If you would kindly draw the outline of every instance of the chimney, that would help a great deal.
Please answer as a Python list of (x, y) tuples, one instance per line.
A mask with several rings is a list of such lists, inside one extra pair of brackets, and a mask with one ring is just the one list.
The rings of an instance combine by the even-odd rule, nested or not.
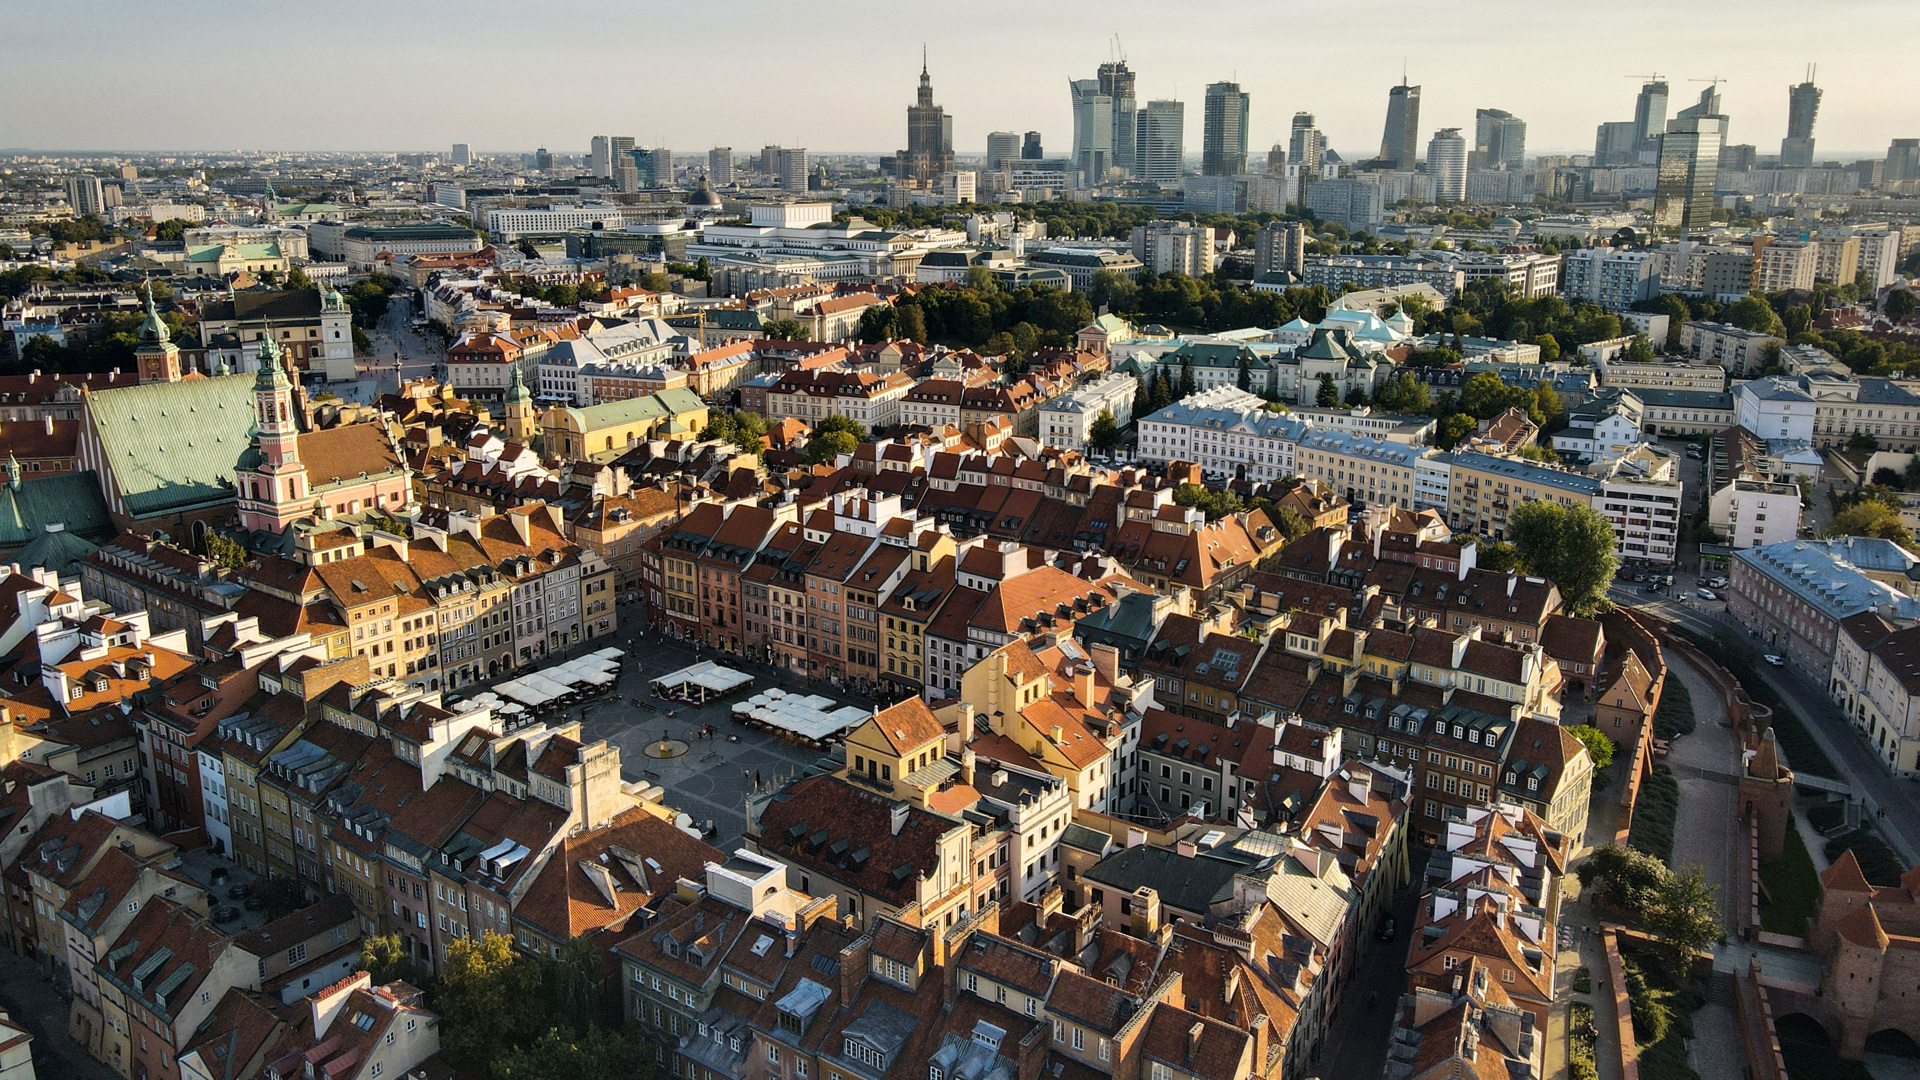
[(866, 975), (872, 940), (871, 935), (864, 935), (839, 952), (841, 1005), (846, 1006), (853, 1004)]
[(1356, 801), (1363, 805), (1367, 804), (1370, 793), (1370, 772), (1363, 768), (1354, 767), (1349, 769), (1347, 773), (1349, 792)]
[(1187, 840), (1181, 840), (1176, 843), (1176, 850), (1178, 855), (1184, 858), (1193, 858), (1197, 856), (1198, 850), (1197, 846), (1194, 842)]
[(1093, 666), (1109, 685), (1117, 686), (1119, 683), (1118, 672), (1118, 648), (1110, 644), (1101, 643), (1091, 645), (1088, 650)]
[(1095, 705), (1095, 668), (1091, 663), (1083, 661), (1075, 666), (1072, 679), (1074, 691), (1077, 698), (1084, 707), (1091, 708)]
[(975, 711), (972, 703), (962, 702), (959, 706), (957, 727), (958, 749), (963, 753), (963, 760), (972, 752), (967, 749), (975, 738)]
[(1058, 884), (1047, 886), (1037, 901), (1036, 922), (1040, 923), (1043, 927), (1047, 919), (1062, 912), (1064, 903), (1064, 893)]
[(1052, 725), (1049, 730), (1052, 742), (1057, 745), (1061, 744), (1063, 740), (1063, 728), (1059, 725)]
[(1205, 1029), (1203, 1022), (1197, 1021), (1188, 1030), (1188, 1061), (1197, 1059), (1202, 1038)]
[(898, 801), (891, 806), (891, 835), (898, 836), (907, 821), (910, 810), (910, 804), (904, 801)]
[(528, 515), (523, 513), (512, 513), (507, 516), (521, 545), (526, 546), (531, 544), (531, 527)]
[(43, 417), (45, 434), (51, 436), (54, 432), (54, 419), (50, 413)]
[[(974, 783), (977, 760), (975, 751), (968, 747), (962, 749), (960, 757), (961, 762), (959, 775), (961, 784), (971, 787)], [(971, 711), (971, 706), (963, 706), (963, 711), (970, 715)]]

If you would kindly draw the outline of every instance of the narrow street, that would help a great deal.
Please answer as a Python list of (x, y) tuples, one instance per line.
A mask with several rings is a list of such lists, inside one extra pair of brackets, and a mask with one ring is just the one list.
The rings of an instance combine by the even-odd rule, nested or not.
[(1390, 912), (1398, 930), (1393, 941), (1381, 942), (1376, 934), (1368, 937), (1331, 1022), (1317, 1067), (1318, 1074), (1327, 1077), (1378, 1077), (1382, 1072), (1390, 1045), (1393, 1017), (1407, 984), (1405, 963), (1408, 953), (1410, 928), (1414, 925), (1427, 849), (1408, 852), (1413, 880), (1398, 896)]
[(117, 1080), (117, 1074), (105, 1064), (94, 1060), (67, 1035), (68, 998), (56, 991), (36, 963), (18, 956), (9, 950), (0, 949), (0, 1006), (4, 1006), (13, 1022), (26, 1028), (32, 1037), (32, 1053), (35, 1075), (46, 1080)]

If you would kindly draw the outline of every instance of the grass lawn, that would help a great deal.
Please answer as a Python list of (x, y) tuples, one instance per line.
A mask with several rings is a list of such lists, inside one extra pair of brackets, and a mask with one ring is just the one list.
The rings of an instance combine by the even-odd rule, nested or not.
[(1766, 896), (1760, 909), (1761, 925), (1767, 932), (1798, 937), (1805, 937), (1807, 921), (1816, 913), (1820, 892), (1817, 872), (1798, 830), (1789, 826), (1781, 859), (1760, 865), (1760, 873)]
[(1663, 688), (1660, 702), (1653, 721), (1653, 729), (1656, 739), (1671, 740), (1695, 731), (1695, 718), (1689, 691), (1681, 679), (1670, 675)]
[(1665, 762), (1655, 764), (1652, 772), (1640, 788), (1635, 804), (1629, 832), (1629, 847), (1646, 853), (1664, 863), (1671, 863), (1678, 795), (1677, 782)]
[[(1639, 1073), (1647, 1080), (1700, 1080), (1689, 1061), (1686, 1044), (1694, 1035), (1693, 1015), (1706, 1003), (1702, 986), (1675, 979), (1656, 957), (1624, 941), (1620, 949), (1632, 1006), (1636, 1039), (1639, 1043)], [(1654, 1022), (1665, 1029), (1657, 1036), (1648, 1027)]]
[(1869, 825), (1829, 841), (1825, 848), (1825, 854), (1830, 862), (1848, 850), (1852, 851), (1869, 883), (1878, 886), (1896, 886), (1904, 869), (1898, 857)]

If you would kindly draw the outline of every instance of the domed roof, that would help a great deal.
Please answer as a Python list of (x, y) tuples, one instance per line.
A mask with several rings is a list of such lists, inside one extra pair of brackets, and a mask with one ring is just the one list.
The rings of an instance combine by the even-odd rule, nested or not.
[(717, 207), (722, 205), (722, 199), (711, 189), (709, 181), (703, 178), (697, 191), (688, 198), (687, 202), (688, 206)]

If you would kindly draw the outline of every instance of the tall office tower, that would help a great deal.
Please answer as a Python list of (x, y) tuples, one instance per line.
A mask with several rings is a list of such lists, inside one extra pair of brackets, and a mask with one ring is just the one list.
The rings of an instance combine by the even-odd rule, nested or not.
[(897, 179), (918, 187), (930, 187), (940, 176), (955, 171), (950, 122), (942, 107), (934, 102), (930, 78), (923, 54), (923, 67), (918, 87), (916, 103), (907, 108), (907, 148), (893, 157), (890, 171)]
[(1248, 138), (1249, 98), (1236, 82), (1218, 82), (1207, 86), (1204, 115), (1202, 176), (1237, 176), (1246, 173)]
[(100, 215), (106, 210), (106, 198), (100, 178), (85, 173), (67, 178), (66, 184), (67, 198), (73, 213), (77, 216), (89, 214)]
[(1280, 175), (1284, 174), (1287, 161), (1287, 149), (1283, 144), (1275, 143), (1268, 152), (1266, 167), (1267, 173), (1271, 175)]
[(1711, 222), (1714, 199), (1714, 186), (1729, 119), (1719, 112), (1720, 100), (1716, 83), (1703, 92), (1699, 103), (1680, 112), (1666, 127), (1661, 137), (1656, 180), (1654, 226), (1683, 232), (1706, 228)]
[(1388, 168), (1398, 171), (1410, 171), (1416, 166), (1421, 87), (1407, 84), (1403, 76), (1403, 83), (1390, 89), (1387, 113), (1379, 159)]
[(1104, 182), (1108, 171), (1113, 165), (1113, 102), (1110, 96), (1102, 92), (1097, 78), (1070, 81), (1074, 123), (1072, 168), (1080, 174), (1082, 184), (1093, 186)]
[(1122, 169), (1130, 175), (1137, 175), (1135, 159), (1137, 153), (1135, 75), (1122, 60), (1099, 65), (1097, 76), (1101, 92), (1112, 99), (1113, 166)]
[(1009, 131), (994, 131), (988, 135), (986, 160), (988, 171), (998, 171), (1006, 169), (1018, 158), (1020, 142), (1020, 138), (1017, 133)]
[(1318, 172), (1325, 150), (1325, 136), (1315, 126), (1315, 116), (1311, 113), (1297, 112), (1292, 121), (1288, 155), (1291, 163), (1305, 172)]
[(1476, 113), (1475, 164), (1478, 168), (1516, 170), (1524, 168), (1526, 122), (1501, 109), (1478, 109)]
[(1304, 270), (1304, 245), (1306, 237), (1305, 226), (1296, 222), (1274, 222), (1264, 226), (1255, 236), (1254, 276), (1258, 277), (1272, 271), (1283, 271), (1298, 274)]
[(1427, 169), (1434, 179), (1434, 197), (1436, 202), (1458, 202), (1466, 200), (1467, 145), (1458, 128), (1446, 128), (1436, 132), (1427, 145)]
[(538, 147), (534, 156), (534, 167), (536, 171), (543, 173), (551, 172), (553, 168), (553, 157), (550, 151), (544, 147)]
[[(1612, 165), (1629, 164), (1639, 160), (1640, 145), (1637, 139), (1636, 126), (1633, 122), (1622, 121), (1618, 122), (1603, 122), (1597, 126), (1594, 159), (1594, 165)], [(1660, 123), (1665, 124), (1664, 117)]]
[(595, 135), (591, 141), (589, 172), (596, 177), (609, 178), (612, 174), (612, 162), (611, 137), (603, 135)]
[(1920, 179), (1920, 139), (1901, 138), (1892, 140), (1885, 161), (1882, 180), (1889, 184), (1899, 181)]
[(726, 186), (733, 183), (733, 155), (730, 147), (713, 147), (708, 153), (708, 178), (711, 186)]
[(1172, 100), (1151, 100), (1137, 115), (1136, 178), (1165, 187), (1178, 186), (1182, 172), (1183, 154), (1184, 102)]
[(1807, 80), (1789, 88), (1789, 111), (1787, 136), (1781, 141), (1780, 164), (1788, 167), (1812, 165), (1814, 144), (1813, 132), (1822, 92), (1812, 81), (1813, 71), (1810, 66)]
[(807, 191), (809, 174), (808, 151), (804, 148), (778, 148), (778, 173), (781, 188), (786, 191), (803, 193)]
[(640, 190), (667, 187), (671, 185), (673, 178), (672, 152), (665, 148), (636, 148), (629, 153), (635, 172), (635, 190)]
[(453, 143), (451, 153), (452, 165), (465, 167), (472, 165), (472, 156), (469, 144), (465, 143)]
[(1657, 154), (1659, 136), (1665, 131), (1669, 93), (1669, 83), (1656, 79), (1643, 85), (1636, 99), (1634, 118), (1632, 122), (1632, 134), (1635, 153)]
[(1024, 136), (1020, 155), (1022, 160), (1041, 160), (1043, 156), (1043, 149), (1041, 133), (1037, 131), (1027, 131)]
[(1758, 161), (1757, 148), (1751, 144), (1735, 144), (1721, 146), (1717, 168), (1722, 171), (1739, 172), (1751, 172), (1755, 170)]

